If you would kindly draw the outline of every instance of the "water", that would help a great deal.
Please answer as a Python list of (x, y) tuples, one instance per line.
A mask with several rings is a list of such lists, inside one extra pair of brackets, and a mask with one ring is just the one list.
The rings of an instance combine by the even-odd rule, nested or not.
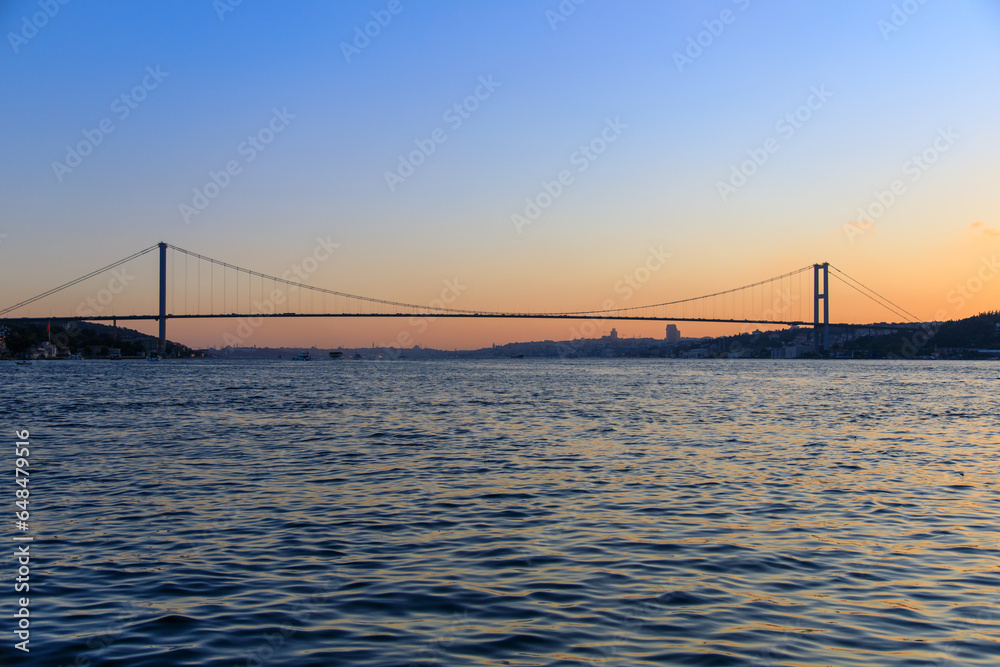
[(73, 665), (989, 665), (1000, 659), (999, 364), (986, 362), (549, 361), (427, 362), (281, 361), (209, 361), (0, 363), (7, 430), (30, 428), (33, 548), (30, 657), (13, 650), (13, 558), (2, 559), (2, 664)]

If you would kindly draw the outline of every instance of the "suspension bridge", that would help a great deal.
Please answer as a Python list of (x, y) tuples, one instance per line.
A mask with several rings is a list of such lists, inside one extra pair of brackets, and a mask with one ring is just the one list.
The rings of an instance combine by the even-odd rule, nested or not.
[[(829, 349), (830, 327), (916, 328), (920, 319), (828, 263), (809, 265), (778, 276), (710, 294), (651, 304), (569, 312), (528, 312), (461, 309), (442, 304), (420, 305), (356, 295), (304, 283), (247, 269), (161, 242), (64, 284), (0, 310), (0, 319), (7, 321), (114, 321), (158, 320), (159, 347), (163, 351), (166, 341), (166, 323), (168, 319), (357, 317), (370, 318), (393, 318), (414, 317), (655, 321), (812, 326), (816, 350)], [(65, 316), (17, 316), (28, 306), (93, 278), (114, 271), (129, 262), (158, 250), (159, 260), (158, 310), (150, 314), (101, 314), (92, 309)], [(830, 297), (831, 277), (901, 318), (897, 324), (835, 323), (830, 322)], [(179, 259), (183, 259), (183, 270), (175, 269)]]

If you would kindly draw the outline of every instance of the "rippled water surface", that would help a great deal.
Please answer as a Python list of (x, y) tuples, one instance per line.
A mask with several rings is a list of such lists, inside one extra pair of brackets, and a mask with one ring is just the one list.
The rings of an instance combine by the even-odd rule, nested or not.
[[(78, 665), (996, 665), (1000, 660), (999, 364), (987, 362), (549, 361), (429, 362), (281, 361), (210, 361), (1, 363), (9, 456), (15, 428), (31, 430), (32, 606), (31, 664)], [(12, 649), (14, 560), (3, 554), (3, 663), (24, 663)]]

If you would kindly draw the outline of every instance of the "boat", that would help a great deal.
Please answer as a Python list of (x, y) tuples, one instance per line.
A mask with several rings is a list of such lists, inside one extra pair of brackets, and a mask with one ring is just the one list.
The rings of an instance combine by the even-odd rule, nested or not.
[(342, 358), (344, 352), (340, 351), (330, 351), (328, 356), (332, 359), (338, 359)]
[(512, 359), (522, 359), (524, 358), (524, 354), (511, 354), (510, 357)]
[(308, 351), (303, 351), (293, 357), (293, 360), (308, 361), (312, 359)]
[(30, 365), (31, 361), (24, 359), (20, 360), (16, 360), (16, 365)]
[(119, 360), (122, 358), (120, 348), (110, 348), (108, 358), (112, 360)]
[(69, 354), (67, 357), (68, 360), (82, 360), (82, 355), (78, 353), (73, 353), (75, 354)]
[(151, 350), (146, 358), (150, 361), (159, 361), (160, 357), (159, 352), (155, 350)]

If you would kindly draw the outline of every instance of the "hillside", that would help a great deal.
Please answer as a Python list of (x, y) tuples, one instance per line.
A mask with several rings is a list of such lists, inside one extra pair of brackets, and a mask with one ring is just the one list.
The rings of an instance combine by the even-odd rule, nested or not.
[[(151, 349), (155, 349), (157, 342), (156, 338), (132, 329), (87, 322), (51, 323), (45, 320), (23, 322), (19, 321), (0, 320), (0, 356), (20, 356), (35, 349), (44, 342), (50, 342), (56, 349), (57, 356), (66, 356), (72, 353), (96, 357), (107, 356), (111, 348), (119, 348), (123, 356), (141, 356)], [(166, 341), (166, 356), (192, 356), (191, 348), (172, 341)]]

